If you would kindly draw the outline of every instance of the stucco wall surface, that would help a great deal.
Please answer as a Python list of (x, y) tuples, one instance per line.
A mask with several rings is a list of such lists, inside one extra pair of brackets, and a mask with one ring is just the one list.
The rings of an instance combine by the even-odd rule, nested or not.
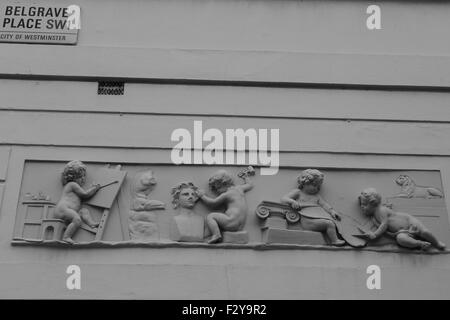
[[(450, 42), (446, 41), (450, 27), (450, 4), (443, 1), (381, 1), (382, 30), (370, 31), (365, 27), (367, 1), (179, 0), (159, 1), (79, 0), (82, 21), (78, 44), (74, 46), (11, 44), (0, 43), (0, 234), (0, 298), (155, 299), (362, 299), (401, 298), (448, 299), (450, 295), (450, 257), (448, 253), (434, 254), (381, 252), (366, 250), (332, 250), (320, 248), (262, 250), (238, 249), (125, 247), (121, 248), (84, 248), (11, 246), (26, 161), (59, 162), (80, 159), (87, 163), (171, 166), (171, 133), (178, 128), (192, 129), (194, 121), (202, 121), (205, 128), (280, 128), (280, 167), (289, 170), (312, 167), (326, 170), (369, 171), (432, 171), (440, 179), (446, 205), (450, 209)], [(119, 80), (126, 81), (124, 96), (97, 95), (97, 80)], [(73, 264), (80, 265), (82, 272), (82, 290), (66, 290), (66, 267)], [(368, 265), (379, 265), (382, 273), (382, 290), (367, 290)], [(51, 0), (35, 2), (41, 4), (73, 4)]]

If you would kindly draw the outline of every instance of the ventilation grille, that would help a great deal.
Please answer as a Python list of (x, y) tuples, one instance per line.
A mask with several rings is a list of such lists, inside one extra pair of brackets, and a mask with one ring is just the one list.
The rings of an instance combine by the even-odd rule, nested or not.
[(98, 82), (98, 95), (123, 95), (124, 93), (124, 82)]

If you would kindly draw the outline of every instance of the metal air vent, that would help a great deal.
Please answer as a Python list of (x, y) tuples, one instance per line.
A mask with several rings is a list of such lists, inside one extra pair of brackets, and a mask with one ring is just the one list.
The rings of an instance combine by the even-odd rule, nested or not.
[(98, 82), (98, 95), (123, 95), (124, 93), (124, 82), (117, 82), (101, 81), (103, 82)]

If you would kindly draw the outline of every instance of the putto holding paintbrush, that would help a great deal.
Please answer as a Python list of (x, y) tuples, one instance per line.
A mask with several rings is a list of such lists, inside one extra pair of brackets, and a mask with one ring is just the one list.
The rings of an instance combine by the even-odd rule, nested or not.
[(55, 208), (54, 217), (66, 221), (68, 225), (63, 235), (63, 241), (70, 243), (74, 242), (72, 237), (80, 227), (83, 221), (91, 228), (97, 228), (100, 224), (94, 221), (91, 216), (89, 210), (82, 208), (82, 201), (93, 197), (100, 189), (119, 182), (115, 181), (104, 185), (96, 184), (86, 190), (82, 187), (84, 185), (86, 178), (86, 167), (81, 161), (75, 160), (66, 164), (62, 173), (62, 183), (64, 187), (61, 198)]

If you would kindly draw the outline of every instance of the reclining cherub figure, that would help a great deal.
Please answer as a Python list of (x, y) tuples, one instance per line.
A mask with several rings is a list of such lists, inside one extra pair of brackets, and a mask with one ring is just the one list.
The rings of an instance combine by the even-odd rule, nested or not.
[(445, 250), (445, 244), (437, 239), (418, 219), (407, 213), (397, 212), (386, 206), (381, 204), (382, 198), (375, 188), (367, 188), (360, 193), (359, 200), (360, 208), (365, 215), (371, 218), (377, 229), (373, 232), (365, 232), (368, 239), (373, 240), (378, 238), (384, 234), (394, 237), (398, 245), (412, 249), (418, 248), (425, 250), (433, 246), (440, 250)]

